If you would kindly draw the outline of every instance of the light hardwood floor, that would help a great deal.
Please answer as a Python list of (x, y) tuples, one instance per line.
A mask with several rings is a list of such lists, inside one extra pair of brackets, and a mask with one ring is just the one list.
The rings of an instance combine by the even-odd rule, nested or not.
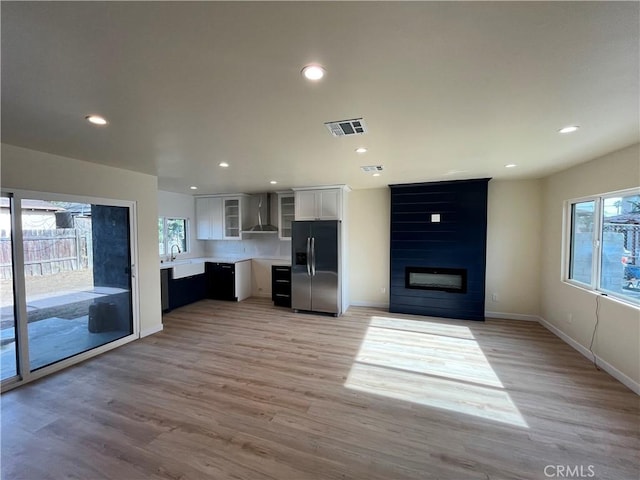
[(313, 479), (557, 479), (569, 467), (584, 478), (636, 480), (639, 474), (639, 398), (536, 323), (496, 320), (480, 323), (390, 314), (381, 310), (352, 307), (342, 318), (293, 312), (272, 306), (265, 299), (250, 299), (239, 304), (206, 300), (174, 311), (164, 317), (163, 331), (1, 396), (2, 419), (2, 479), (287, 479), (298, 480)]

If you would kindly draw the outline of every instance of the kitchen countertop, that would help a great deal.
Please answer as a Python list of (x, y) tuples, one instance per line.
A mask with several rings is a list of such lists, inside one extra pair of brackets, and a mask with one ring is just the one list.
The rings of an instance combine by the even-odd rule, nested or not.
[(160, 263), (160, 269), (165, 269), (172, 268), (177, 265), (188, 263), (202, 263), (206, 262), (221, 263), (237, 263), (254, 259), (257, 260), (276, 261), (283, 265), (290, 265), (291, 259), (288, 257), (262, 257), (240, 256), (226, 256), (222, 257), (202, 257), (178, 259), (174, 261), (165, 261)]

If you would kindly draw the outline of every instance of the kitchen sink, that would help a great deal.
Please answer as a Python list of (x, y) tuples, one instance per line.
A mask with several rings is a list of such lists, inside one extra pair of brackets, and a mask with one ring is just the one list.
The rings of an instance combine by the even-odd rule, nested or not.
[(171, 262), (173, 271), (173, 279), (183, 278), (195, 275), (203, 274), (205, 271), (205, 264), (201, 261), (196, 263), (186, 260), (187, 261)]

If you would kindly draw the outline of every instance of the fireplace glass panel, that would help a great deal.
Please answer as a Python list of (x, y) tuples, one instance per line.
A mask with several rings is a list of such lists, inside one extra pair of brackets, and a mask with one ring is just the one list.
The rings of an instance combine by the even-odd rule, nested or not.
[(462, 293), (466, 292), (466, 269), (458, 269), (427, 267), (406, 267), (405, 276), (405, 288), (444, 291), (449, 292)]

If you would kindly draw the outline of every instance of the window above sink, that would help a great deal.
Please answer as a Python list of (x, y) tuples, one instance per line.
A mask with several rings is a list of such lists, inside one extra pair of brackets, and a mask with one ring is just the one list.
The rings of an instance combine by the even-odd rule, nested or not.
[(175, 258), (175, 255), (189, 253), (188, 230), (188, 220), (184, 218), (158, 217), (159, 249), (159, 256), (170, 256)]

